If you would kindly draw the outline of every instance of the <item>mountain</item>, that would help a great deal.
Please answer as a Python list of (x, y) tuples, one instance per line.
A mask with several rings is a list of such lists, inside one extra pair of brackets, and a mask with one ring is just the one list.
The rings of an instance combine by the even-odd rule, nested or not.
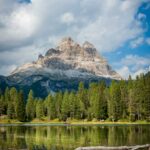
[(73, 41), (71, 37), (66, 37), (61, 40), (56, 48), (52, 48), (48, 50), (44, 56), (40, 54), (37, 61), (25, 64), (19, 67), (11, 73), (11, 75), (5, 78), (5, 79), (1, 77), (3, 80), (7, 86), (17, 86), (20, 88), (28, 90), (31, 88), (34, 89), (35, 93), (40, 93), (36, 96), (45, 96), (49, 92), (54, 92), (59, 90), (63, 90), (69, 89), (67, 90), (77, 89), (79, 82), (82, 81), (88, 86), (89, 82), (95, 81), (96, 82), (102, 80), (109, 82), (113, 79), (116, 80), (120, 80), (121, 76), (116, 72), (112, 70), (106, 59), (99, 55), (94, 45), (86, 41), (81, 45)]
[(70, 78), (74, 77), (81, 78), (90, 78), (94, 76), (101, 77), (109, 78), (119, 80), (121, 79), (120, 75), (115, 72), (111, 68), (108, 64), (107, 60), (103, 58), (103, 57), (99, 55), (96, 49), (90, 42), (85, 41), (81, 47), (78, 43), (76, 43), (69, 37), (65, 38), (63, 38), (59, 44), (55, 49), (51, 48), (46, 52), (45, 56), (39, 55), (38, 60), (34, 62), (25, 64), (22, 66), (13, 71), (11, 75), (15, 77), (14, 79), (17, 77), (15, 76), (19, 77), (19, 82), (21, 78), (20, 77), (21, 73), (25, 77), (37, 74), (44, 74), (55, 75), (62, 78)]

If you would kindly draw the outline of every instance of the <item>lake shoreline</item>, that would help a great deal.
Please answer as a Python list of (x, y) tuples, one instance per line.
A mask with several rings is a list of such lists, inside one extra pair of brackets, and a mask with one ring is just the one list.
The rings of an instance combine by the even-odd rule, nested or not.
[(39, 120), (28, 122), (20, 122), (16, 120), (1, 120), (0, 118), (0, 126), (5, 125), (25, 125), (23, 126), (32, 125), (78, 125), (76, 126), (80, 125), (78, 126), (83, 125), (150, 125), (150, 122), (143, 121), (129, 122), (125, 121), (127, 122), (120, 121), (116, 122), (104, 121), (105, 122), (97, 121), (65, 121), (67, 122), (59, 121), (54, 121), (56, 120), (48, 121), (43, 121)]
[(127, 146), (122, 146), (114, 147), (116, 146), (111, 147), (105, 146), (94, 146), (92, 147), (93, 146), (87, 147), (81, 147), (74, 149), (77, 150), (139, 150), (145, 148), (143, 149), (147, 148), (147, 150), (150, 148), (150, 144), (146, 144), (144, 145)]

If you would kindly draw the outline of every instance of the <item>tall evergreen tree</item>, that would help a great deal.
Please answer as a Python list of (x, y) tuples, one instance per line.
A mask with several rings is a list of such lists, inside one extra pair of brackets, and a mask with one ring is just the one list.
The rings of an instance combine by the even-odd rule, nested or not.
[(55, 106), (57, 118), (61, 119), (61, 108), (63, 97), (63, 96), (62, 92), (59, 92), (55, 94), (54, 100), (55, 102)]
[(87, 117), (88, 115), (87, 111), (89, 106), (89, 103), (87, 91), (84, 87), (84, 83), (82, 82), (79, 83), (78, 91), (78, 95), (77, 96), (80, 103), (80, 105), (82, 109), (81, 115), (82, 117), (81, 118), (83, 119)]
[(24, 98), (23, 91), (20, 91), (18, 94), (18, 101), (16, 103), (16, 115), (18, 120), (23, 122), (24, 121), (25, 121), (26, 114), (25, 113), (25, 103)]
[(68, 97), (69, 99), (69, 95), (68, 91), (65, 91), (64, 95), (63, 96), (62, 107), (61, 108), (62, 116), (62, 120), (66, 121), (67, 117), (71, 117), (69, 116), (70, 108), (69, 101)]
[(43, 101), (42, 100), (38, 100), (36, 104), (36, 116), (38, 119), (42, 119), (42, 118), (44, 115), (44, 108)]
[(6, 114), (6, 103), (3, 95), (1, 95), (0, 98), (0, 116), (4, 114)]
[(52, 96), (49, 94), (46, 99), (47, 113), (49, 120), (54, 119), (56, 115), (55, 106), (55, 104)]
[(143, 107), (144, 111), (144, 116), (146, 120), (150, 122), (150, 71), (147, 75), (146, 77), (145, 75), (145, 80), (144, 95), (143, 97), (144, 101), (144, 107), (143, 105), (144, 109)]
[(71, 109), (68, 109), (68, 114), (70, 118), (75, 118), (76, 112), (76, 99), (75, 94), (72, 90), (72, 93), (71, 91), (68, 98), (69, 108)]
[(5, 114), (5, 109), (4, 96), (0, 96), (0, 116), (4, 114)]
[(99, 106), (100, 104), (99, 108), (100, 106), (99, 110), (100, 108), (99, 112), (100, 114), (99, 115), (99, 119), (103, 119), (102, 120), (107, 118), (108, 117), (107, 112), (107, 100), (105, 95), (106, 93), (105, 94), (106, 85), (104, 81), (102, 81), (98, 84), (99, 96)]
[(8, 118), (11, 119), (15, 118), (15, 112), (13, 104), (14, 103), (10, 101), (8, 104), (7, 113)]
[(120, 87), (121, 96), (120, 103), (120, 107), (122, 111), (121, 119), (127, 119), (128, 117), (128, 90), (126, 81), (122, 80), (117, 84), (121, 84), (119, 85)]
[(99, 99), (100, 101), (99, 96), (99, 91), (98, 87), (96, 83), (92, 83), (91, 85), (90, 83), (89, 96), (90, 105), (89, 110), (90, 116), (91, 118), (95, 118), (99, 119), (100, 115), (100, 103)]
[(34, 99), (34, 95), (32, 90), (30, 90), (28, 97), (26, 106), (26, 110), (27, 120), (29, 120), (29, 121), (33, 119), (35, 116), (35, 106)]
[(5, 99), (6, 102), (10, 101), (10, 92), (8, 86), (5, 90), (5, 91), (4, 95)]
[(110, 86), (110, 96), (108, 102), (108, 108), (109, 118), (114, 121), (116, 121), (121, 118), (122, 114), (122, 111), (120, 106), (122, 105), (120, 104), (121, 94), (119, 84), (118, 84), (114, 81), (113, 80)]

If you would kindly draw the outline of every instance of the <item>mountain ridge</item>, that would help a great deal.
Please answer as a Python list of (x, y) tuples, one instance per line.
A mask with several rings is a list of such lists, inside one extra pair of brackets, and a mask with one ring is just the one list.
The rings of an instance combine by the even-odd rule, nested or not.
[(35, 73), (36, 71), (48, 73), (48, 72), (52, 74), (54, 72), (60, 73), (61, 70), (63, 75), (64, 74), (66, 73), (72, 77), (92, 76), (96, 76), (110, 78), (118, 80), (122, 79), (120, 75), (113, 70), (111, 68), (106, 59), (99, 55), (94, 45), (88, 42), (84, 42), (82, 46), (79, 44), (73, 41), (71, 37), (67, 37), (62, 39), (58, 46), (54, 49), (54, 48), (49, 49), (44, 56), (40, 54), (37, 61), (31, 63), (27, 63), (18, 68), (11, 73), (11, 75), (22, 72), (29, 72), (29, 74)]

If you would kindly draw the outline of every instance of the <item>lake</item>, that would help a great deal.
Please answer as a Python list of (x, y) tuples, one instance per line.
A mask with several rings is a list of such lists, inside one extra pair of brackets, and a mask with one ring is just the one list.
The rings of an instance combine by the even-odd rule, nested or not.
[(138, 145), (150, 143), (150, 125), (99, 125), (75, 126), (55, 125), (29, 126), (22, 126), (18, 125), (8, 126), (2, 126), (1, 124), (0, 129), (0, 150), (14, 149), (18, 149), (41, 150), (73, 150), (78, 147), (83, 146), (111, 146), (134, 145)]

